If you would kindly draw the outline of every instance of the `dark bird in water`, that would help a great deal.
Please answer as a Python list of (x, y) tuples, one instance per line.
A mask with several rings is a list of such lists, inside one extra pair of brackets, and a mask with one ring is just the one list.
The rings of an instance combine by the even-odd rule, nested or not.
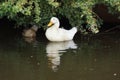
[(23, 30), (23, 33), (22, 33), (24, 37), (27, 37), (32, 38), (36, 37), (36, 33), (38, 29), (39, 28), (35, 25), (32, 26), (32, 27), (26, 30)]

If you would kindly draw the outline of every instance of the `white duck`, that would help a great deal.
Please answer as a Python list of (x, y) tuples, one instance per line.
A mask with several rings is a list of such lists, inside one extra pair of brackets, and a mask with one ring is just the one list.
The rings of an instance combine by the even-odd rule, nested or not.
[[(48, 25), (49, 27), (46, 31), (45, 36), (46, 34), (47, 39), (51, 41), (63, 41), (72, 40), (74, 36), (77, 31), (77, 28), (75, 27), (71, 28), (73, 29), (68, 30), (62, 29), (64, 28), (59, 28), (60, 24), (59, 19), (55, 17), (52, 17)], [(50, 28), (50, 26), (51, 26), (51, 27)]]

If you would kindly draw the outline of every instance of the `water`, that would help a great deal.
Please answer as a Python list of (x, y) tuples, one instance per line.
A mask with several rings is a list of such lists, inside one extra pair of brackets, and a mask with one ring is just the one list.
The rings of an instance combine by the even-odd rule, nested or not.
[(35, 39), (24, 38), (20, 36), (10, 33), (3, 32), (0, 37), (0, 80), (120, 80), (120, 33), (118, 32), (99, 34), (95, 36), (78, 36), (76, 35), (74, 40), (73, 41), (59, 42), (50, 42), (40, 37), (37, 37), (37, 40)]

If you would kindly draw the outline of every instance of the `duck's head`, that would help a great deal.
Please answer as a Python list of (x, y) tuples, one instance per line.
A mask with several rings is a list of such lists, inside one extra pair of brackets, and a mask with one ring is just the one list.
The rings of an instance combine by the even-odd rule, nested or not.
[(34, 25), (30, 28), (36, 32), (38, 29), (39, 28), (35, 25)]
[(52, 17), (48, 25), (47, 26), (49, 27), (56, 24), (56, 26), (59, 26), (59, 19), (56, 17)]

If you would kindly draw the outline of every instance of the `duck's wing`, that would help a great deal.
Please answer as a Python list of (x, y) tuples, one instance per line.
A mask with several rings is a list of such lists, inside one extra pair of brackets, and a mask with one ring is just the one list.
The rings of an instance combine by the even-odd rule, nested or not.
[(71, 28), (73, 29), (67, 30), (63, 28), (59, 28), (59, 33), (64, 33), (64, 34), (68, 33), (71, 34), (75, 34), (77, 32), (77, 28), (75, 27)]
[(66, 40), (72, 40), (74, 36), (77, 31), (77, 28), (75, 27), (69, 30), (63, 29), (61, 27), (58, 31), (59, 36), (61, 36)]

